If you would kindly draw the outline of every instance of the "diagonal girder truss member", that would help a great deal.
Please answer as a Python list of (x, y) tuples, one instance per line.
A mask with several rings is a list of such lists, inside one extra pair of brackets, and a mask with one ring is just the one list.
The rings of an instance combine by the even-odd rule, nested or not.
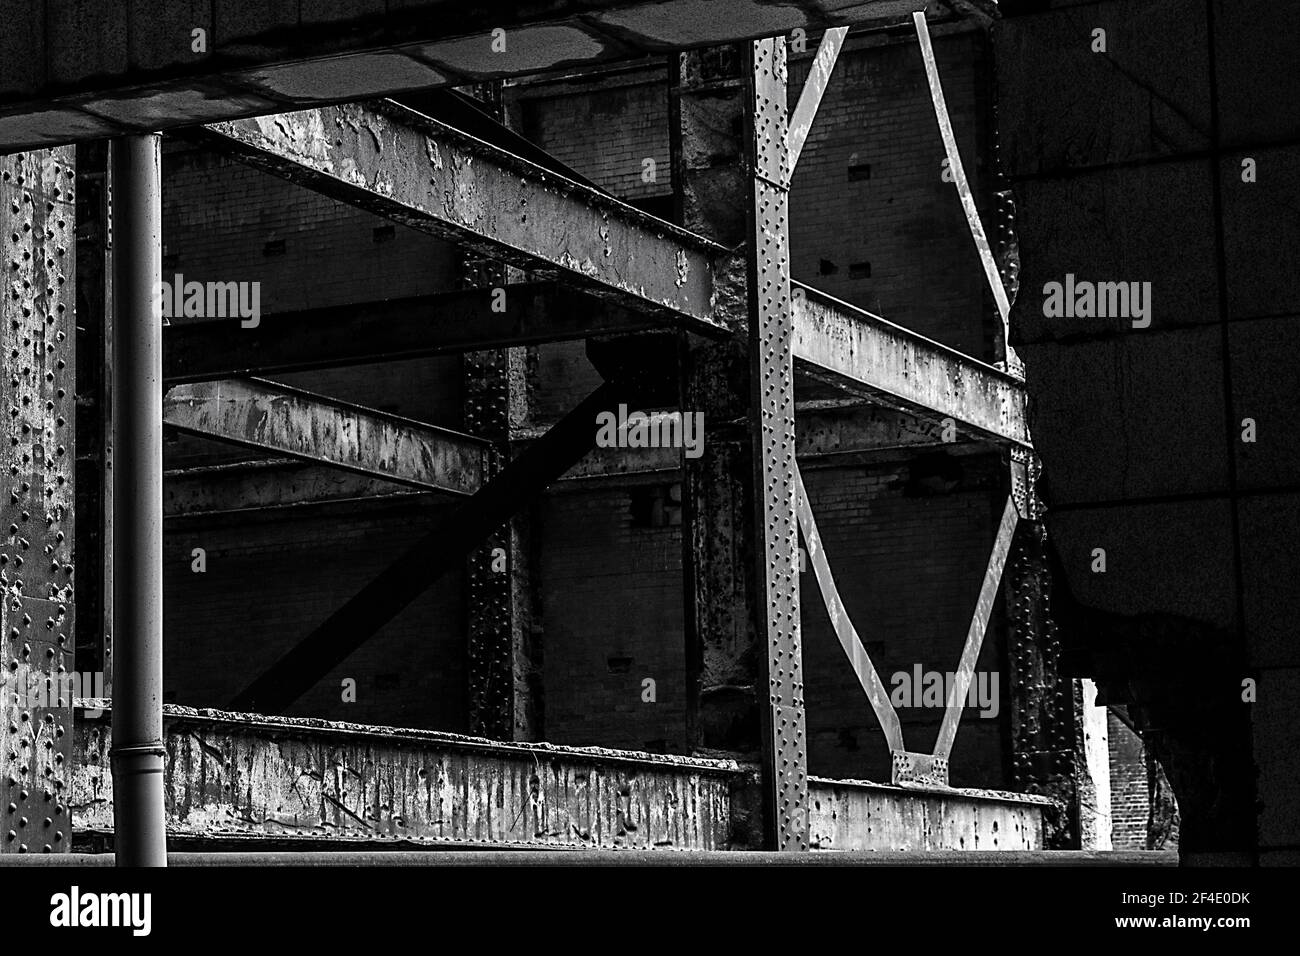
[(839, 641), (883, 731), (891, 751), (902, 751), (904, 747), (901, 723), (887, 691), (859, 638), (858, 634), (840, 597), (820, 537), (801, 473), (796, 466), (795, 474), (798, 496), (797, 511), (800, 528), (807, 548), (808, 556), (833, 628)]
[(466, 553), (596, 446), (596, 415), (628, 402), (631, 397), (623, 388), (607, 383), (588, 396), (538, 440), (457, 507), (386, 569), (377, 575), (229, 703), (230, 710), (274, 714), (287, 708), (450, 570), (463, 566)]

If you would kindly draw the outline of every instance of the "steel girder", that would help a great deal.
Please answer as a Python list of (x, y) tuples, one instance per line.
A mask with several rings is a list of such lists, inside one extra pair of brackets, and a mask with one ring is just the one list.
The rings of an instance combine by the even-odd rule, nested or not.
[(796, 516), (794, 375), (788, 230), (788, 172), (785, 41), (780, 38), (752, 43), (748, 86), (751, 154), (753, 161), (749, 297), (750, 317), (749, 343), (756, 526), (761, 532), (757, 548), (759, 619), (765, 651), (768, 706), (763, 717), (765, 826), (771, 850), (798, 851), (808, 850), (808, 812), (807, 751), (799, 606), (798, 531)]
[(474, 494), (482, 485), (489, 442), (459, 433), (257, 379), (230, 379), (172, 386), (163, 400), (163, 422), (186, 432), (427, 489), (462, 495)]
[[(580, 287), (655, 321), (709, 336), (745, 335), (744, 264), (725, 248), (391, 102), (334, 107), (205, 127), (201, 139), (269, 172), (428, 233), (467, 244), (488, 254)], [(995, 368), (857, 308), (796, 284), (791, 306), (794, 325), (793, 350), (799, 368), (836, 386), (935, 420), (951, 417), (959, 429), (974, 437), (1020, 445), (1028, 444), (1023, 384)]]

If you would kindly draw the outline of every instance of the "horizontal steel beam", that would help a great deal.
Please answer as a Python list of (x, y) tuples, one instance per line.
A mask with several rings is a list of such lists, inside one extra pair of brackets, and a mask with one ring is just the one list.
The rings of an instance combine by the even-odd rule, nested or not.
[(255, 328), (243, 328), (239, 319), (172, 324), (164, 332), (164, 381), (169, 383), (289, 372), (423, 357), (440, 354), (582, 338), (595, 335), (639, 331), (655, 327), (654, 321), (642, 314), (552, 283), (522, 283), (493, 288), (475, 289), (355, 305), (264, 315)]
[(213, 0), (201, 3), (6, 3), (0, 39), (0, 152), (270, 113), (312, 104), (351, 101), (399, 92), (676, 52), (687, 47), (715, 45), (802, 29), (811, 32), (835, 26), (895, 20), (925, 6), (924, 0), (728, 0), (725, 16), (711, 3), (694, 0), (547, 0), (543, 3), (467, 3), (462, 0), (334, 0), (314, 3)]
[(934, 419), (951, 418), (957, 430), (972, 437), (1029, 446), (1024, 384), (1005, 372), (850, 305), (795, 283), (792, 307), (794, 319), (794, 354), (803, 373), (881, 404)]
[(228, 379), (209, 382), (175, 385), (166, 391), (163, 406), (164, 423), (186, 432), (422, 488), (462, 495), (473, 495), (483, 483), (484, 461), (491, 444), (480, 439), (257, 379)]
[[(743, 258), (714, 243), (394, 103), (384, 102), (343, 106), (205, 127), (199, 138), (259, 168), (393, 220), (584, 289), (654, 321), (711, 336), (744, 335), (747, 327)], [(995, 368), (795, 282), (794, 308), (797, 370), (855, 394), (906, 411), (938, 419), (951, 417), (962, 432), (977, 438), (1028, 444), (1023, 388), (1018, 381)]]
[(351, 104), (212, 125), (195, 132), (195, 138), (268, 172), (413, 228), (550, 278), (559, 278), (667, 323), (680, 322), (698, 332), (717, 335), (742, 328), (744, 299), (723, 279), (730, 256), (725, 248), (387, 99), (366, 104)]
[[(195, 518), (226, 513), (364, 502), (371, 504), (424, 498), (423, 490), (381, 479), (291, 459), (280, 459), (175, 469), (164, 474), (164, 515), (169, 518)], [(925, 420), (876, 405), (800, 411), (795, 449), (800, 461), (940, 446), (951, 450), (962, 446), (944, 442), (943, 428)], [(681, 448), (595, 448), (561, 477), (565, 481), (674, 480), (681, 466)], [(548, 425), (529, 428), (510, 444), (516, 455), (532, 445), (544, 435)]]
[(225, 465), (178, 469), (164, 473), (164, 517), (169, 518), (196, 517), (234, 512), (265, 512), (269, 510), (363, 501), (370, 503), (423, 498), (429, 493), (425, 490), (324, 465), (289, 459), (280, 459)]

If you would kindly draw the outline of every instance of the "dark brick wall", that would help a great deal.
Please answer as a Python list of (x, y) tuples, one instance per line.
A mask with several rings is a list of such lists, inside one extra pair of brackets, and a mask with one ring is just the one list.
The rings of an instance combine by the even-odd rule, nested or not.
[(164, 158), (164, 279), (179, 271), (191, 280), (261, 281), (261, 308), (267, 313), (417, 295), (452, 286), (455, 250), (450, 245), (210, 152), (169, 146)]
[[(331, 512), (302, 517), (171, 521), (166, 528), (164, 557), (165, 691), (170, 701), (195, 706), (221, 707), (408, 547), (433, 521), (437, 513), (427, 508), (382, 511), (371, 508), (362, 513)], [(465, 731), (464, 630), (461, 575), (447, 576), (372, 637), (288, 711), (294, 715), (455, 731)], [(341, 681), (346, 677), (357, 680), (357, 702), (341, 702)], [(193, 548), (206, 550), (206, 573), (192, 572)]]
[[(675, 474), (653, 484), (560, 491), (547, 496), (539, 510), (537, 528), (545, 665), (546, 739), (559, 743), (587, 744), (682, 752), (685, 748), (685, 676), (680, 509), (662, 507)], [(655, 680), (656, 702), (642, 702), (642, 680)]]
[[(573, 489), (549, 495), (538, 513), (545, 655), (546, 737), (554, 742), (680, 750), (685, 740), (681, 547), (679, 520), (670, 504), (661, 523), (648, 523), (671, 478), (635, 487)], [(949, 494), (918, 495), (905, 463), (805, 469), (805, 478), (839, 593), (884, 680), (919, 663), (925, 671), (947, 672), (956, 668), (992, 543), (994, 518), (1000, 511), (1000, 464), (996, 458), (960, 458), (961, 480)], [(888, 781), (889, 757), (880, 729), (829, 623), (812, 570), (801, 575), (810, 773)], [(952, 779), (958, 785), (1004, 786), (1004, 735), (1008, 690), (1002, 666), (1005, 632), (997, 609), (976, 670), (998, 673), (998, 716), (982, 719), (973, 708), (964, 715), (953, 756)], [(927, 751), (933, 747), (943, 709), (905, 708), (900, 712), (909, 749)], [(641, 702), (642, 679), (656, 680), (657, 703)]]
[[(512, 113), (522, 134), (600, 187), (630, 202), (671, 195), (671, 166), (669, 158), (669, 98), (667, 66), (617, 76), (596, 89), (583, 84), (556, 83), (511, 89)], [(644, 160), (654, 161), (654, 179), (646, 182)]]
[[(851, 40), (838, 61), (795, 172), (790, 200), (791, 272), (796, 279), (975, 356), (990, 360), (984, 276), (953, 184), (942, 180), (943, 145), (931, 103), (923, 63), (915, 37), (903, 42), (855, 48)], [(992, 235), (987, 136), (989, 118), (986, 42), (979, 33), (934, 37), (934, 49), (962, 160), (987, 232)], [(795, 102), (810, 60), (796, 57), (790, 67), (790, 102)]]

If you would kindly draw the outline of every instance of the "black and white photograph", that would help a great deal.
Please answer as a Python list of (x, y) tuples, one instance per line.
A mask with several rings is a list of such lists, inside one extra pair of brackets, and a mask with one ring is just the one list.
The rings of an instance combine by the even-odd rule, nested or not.
[(1282, 885), (1300, 849), (1300, 1), (1278, 0), (0, 0), (0, 658), (0, 913), (14, 941), (261, 945), (388, 944), (367, 921), (398, 912), (525, 939), (525, 912), (587, 946), (604, 918), (639, 933), (717, 919), (775, 949), (774, 928), (867, 917), (871, 942), (956, 938), (1207, 940), (1227, 948), (1280, 921)]

